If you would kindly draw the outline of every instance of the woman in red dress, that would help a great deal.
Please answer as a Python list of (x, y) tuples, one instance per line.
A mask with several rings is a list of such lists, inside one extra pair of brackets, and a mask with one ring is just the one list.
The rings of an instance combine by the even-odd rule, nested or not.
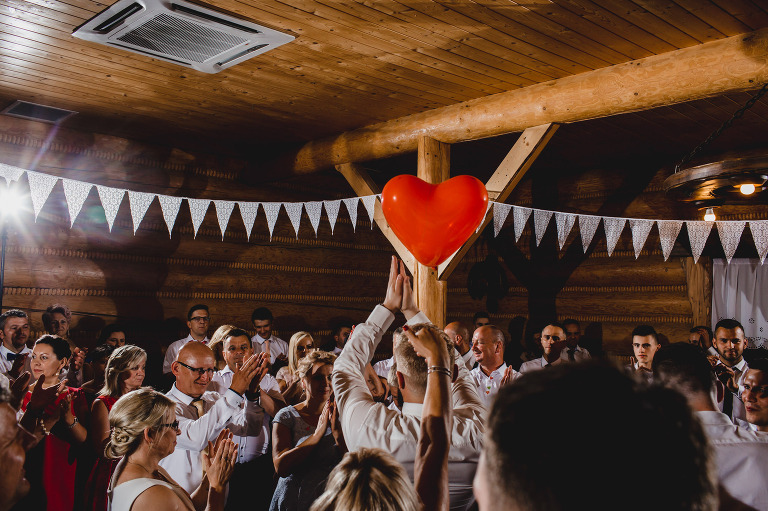
[[(42, 470), (42, 483), (47, 511), (72, 511), (75, 500), (74, 490), (77, 461), (77, 447), (84, 443), (87, 437), (87, 430), (79, 421), (79, 417), (86, 418), (88, 414), (87, 403), (80, 389), (69, 388), (60, 394), (52, 408), (46, 411), (47, 415), (60, 414), (60, 419), (45, 438), (43, 449)], [(45, 335), (36, 341), (30, 358), (32, 378), (35, 380), (30, 389), (35, 385), (42, 385), (45, 389), (59, 384), (59, 376), (63, 368), (67, 366), (72, 353), (68, 342), (61, 337), (50, 335)], [(31, 397), (31, 389), (25, 397), (21, 409), (25, 411)]]
[(105, 457), (105, 447), (110, 437), (109, 412), (120, 397), (140, 388), (144, 382), (147, 356), (145, 350), (133, 345), (124, 345), (113, 352), (106, 364), (104, 385), (92, 405), (91, 411), (90, 434), (90, 442), (98, 457), (86, 486), (86, 501), (85, 510), (90, 511), (106, 511), (108, 506), (107, 492), (110, 480), (119, 459), (110, 459)]

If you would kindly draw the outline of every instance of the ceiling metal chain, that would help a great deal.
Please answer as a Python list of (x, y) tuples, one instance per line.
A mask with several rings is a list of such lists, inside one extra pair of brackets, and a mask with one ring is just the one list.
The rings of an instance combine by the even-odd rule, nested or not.
[(755, 93), (749, 100), (716, 130), (710, 134), (708, 138), (695, 148), (676, 165), (674, 171), (675, 173), (679, 172), (681, 166), (690, 161), (697, 155), (707, 146), (718, 137), (733, 124), (736, 120), (740, 118), (764, 95), (768, 92), (768, 83), (765, 83), (762, 88)]

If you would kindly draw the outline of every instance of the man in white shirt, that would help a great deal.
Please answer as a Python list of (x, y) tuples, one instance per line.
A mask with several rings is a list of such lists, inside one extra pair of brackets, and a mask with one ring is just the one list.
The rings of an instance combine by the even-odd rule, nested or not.
[(500, 386), (518, 378), (520, 374), (504, 362), (504, 334), (499, 328), (492, 325), (478, 327), (474, 332), (472, 350), (478, 365), (470, 372), (475, 382), (478, 393), (486, 408), (490, 407), (492, 399), (498, 391)]
[(752, 365), (747, 371), (743, 383), (744, 390), (741, 395), (745, 408), (746, 421), (757, 431), (768, 433), (768, 359), (764, 358), (760, 358), (752, 361)]
[(25, 370), (29, 370), (29, 364), (28, 355), (32, 350), (26, 346), (30, 330), (28, 317), (26, 313), (17, 309), (11, 309), (0, 315), (0, 339), (3, 343), (0, 347), (0, 373), (15, 379)]
[[(199, 342), (189, 342), (180, 349), (177, 360), (171, 366), (177, 381), (166, 395), (176, 403), (176, 417), (179, 421), (179, 434), (176, 447), (172, 454), (161, 460), (160, 465), (169, 472), (175, 481), (191, 494), (198, 487), (203, 478), (201, 455), (209, 441), (213, 441), (226, 426), (239, 436), (248, 436), (249, 418), (256, 413), (261, 419), (261, 412), (256, 410), (257, 406), (254, 381), (258, 384), (260, 374), (268, 369), (266, 363), (259, 364), (256, 355), (247, 359), (240, 368), (233, 371), (230, 387), (221, 393), (206, 390), (215, 372), (215, 357), (210, 348)], [(261, 427), (261, 422), (254, 422), (257, 428)]]
[[(286, 406), (275, 378), (265, 371), (256, 375), (261, 378), (258, 384), (258, 398), (255, 404), (247, 408), (247, 423), (244, 432), (240, 426), (227, 426), (234, 434), (233, 441), (238, 445), (237, 462), (230, 483), (226, 509), (235, 509), (247, 501), (250, 509), (268, 511), (273, 489), (274, 466), (269, 448), (270, 442), (270, 422), (279, 410)], [(230, 331), (222, 343), (222, 355), (228, 366), (214, 374), (208, 389), (223, 395), (231, 385), (236, 370), (243, 365), (245, 361), (253, 355), (252, 344), (246, 331), (237, 328)], [(266, 352), (258, 355), (260, 364), (268, 365)], [(253, 492), (253, 484), (258, 484), (259, 491)]]
[[(366, 321), (356, 326), (347, 344), (334, 365), (332, 384), (346, 443), (350, 451), (363, 447), (376, 447), (391, 453), (413, 477), (413, 465), (416, 456), (426, 382), (425, 359), (418, 357), (405, 336), (395, 336), (394, 345), (396, 373), (399, 393), (403, 403), (402, 412), (387, 408), (384, 404), (375, 402), (365, 381), (364, 372), (384, 334), (394, 320), (396, 311), (401, 311), (410, 325), (429, 322), (428, 318), (416, 308), (408, 278), (403, 267), (397, 268), (397, 259), (393, 258), (385, 301), (376, 307)], [(458, 370), (458, 376), (452, 386), (453, 419), (449, 434), (450, 447), (448, 463), (451, 509), (466, 510), (473, 502), (471, 485), (481, 447), (484, 428), (483, 419), (485, 408), (479, 398), (473, 380), (463, 364), (454, 365), (454, 376)], [(452, 356), (456, 353), (446, 335), (445, 340), (450, 345)]]
[(723, 401), (719, 405), (719, 409), (734, 421), (741, 420), (746, 420), (746, 414), (743, 402), (739, 398), (743, 389), (743, 382), (749, 367), (743, 355), (746, 344), (744, 329), (740, 322), (732, 319), (722, 319), (716, 325), (712, 345), (718, 353), (718, 360), (715, 370), (725, 387), (725, 393)]
[(524, 362), (521, 366), (520, 373), (522, 374), (541, 369), (551, 364), (560, 363), (560, 354), (565, 343), (565, 334), (563, 329), (558, 323), (552, 323), (545, 326), (541, 334), (540, 342), (543, 349), (543, 354), (540, 358)]
[(654, 359), (653, 366), (654, 381), (681, 393), (698, 417), (714, 450), (720, 483), (732, 497), (754, 508), (764, 510), (768, 508), (768, 436), (735, 426), (728, 416), (718, 410), (716, 400), (723, 397), (723, 385), (716, 379), (710, 363), (700, 347), (686, 343), (675, 343), (659, 350)]
[(209, 342), (207, 335), (208, 328), (210, 324), (210, 316), (208, 306), (203, 304), (196, 304), (189, 309), (187, 317), (187, 325), (190, 330), (189, 335), (170, 344), (167, 349), (164, 360), (163, 369), (164, 374), (171, 374), (171, 366), (177, 360), (178, 354), (181, 348), (188, 343), (194, 341), (206, 344)]
[(334, 343), (333, 354), (338, 356), (341, 352), (347, 341), (351, 333), (351, 328), (348, 324), (338, 323), (334, 328), (333, 333)]
[(628, 370), (637, 373), (637, 375), (649, 382), (652, 380), (652, 364), (655, 354), (661, 347), (659, 342), (657, 333), (653, 327), (649, 325), (639, 325), (632, 331), (632, 346), (634, 355), (632, 363), (628, 366)]
[(444, 329), (444, 331), (452, 341), (467, 369), (471, 371), (476, 362), (471, 347), (472, 342), (467, 328), (459, 322), (457, 321), (448, 324)]
[[(286, 365), (288, 352), (288, 344), (283, 340), (277, 337), (272, 334), (273, 324), (273, 316), (270, 310), (264, 307), (261, 307), (254, 310), (251, 317), (251, 320), (256, 333), (252, 338), (252, 342), (254, 353), (268, 352), (270, 355), (270, 364), (275, 365), (276, 363), (280, 366)], [(275, 372), (277, 368), (272, 371)]]
[(581, 361), (591, 358), (589, 351), (578, 345), (581, 337), (580, 324), (574, 319), (566, 319), (562, 324), (563, 329), (566, 336), (566, 346), (561, 351), (560, 358), (565, 361)]

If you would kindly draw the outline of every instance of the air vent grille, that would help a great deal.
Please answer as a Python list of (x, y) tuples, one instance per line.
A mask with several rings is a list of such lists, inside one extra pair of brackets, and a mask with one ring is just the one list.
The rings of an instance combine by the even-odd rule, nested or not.
[(15, 102), (0, 112), (0, 113), (11, 116), (25, 119), (55, 124), (59, 124), (67, 118), (73, 115), (77, 114), (77, 112), (24, 101), (15, 101)]
[(127, 43), (158, 53), (165, 53), (188, 61), (202, 63), (235, 46), (246, 43), (245, 39), (178, 18), (168, 14), (160, 14), (116, 39), (122, 42)]

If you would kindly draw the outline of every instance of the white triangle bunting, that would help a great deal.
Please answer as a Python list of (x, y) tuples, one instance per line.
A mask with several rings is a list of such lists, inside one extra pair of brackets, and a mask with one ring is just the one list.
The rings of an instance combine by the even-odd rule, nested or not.
[(67, 202), (68, 210), (72, 227), (81, 210), (84, 203), (93, 185), (89, 183), (62, 178), (65, 197)]
[(301, 216), (303, 208), (303, 203), (292, 203), (283, 203), (283, 207), (284, 207), (287, 213), (296, 235), (297, 240), (298, 236), (300, 225)]
[(692, 255), (696, 264), (703, 251), (712, 228), (713, 222), (703, 221), (685, 221), (688, 232)]
[(271, 241), (273, 233), (274, 228), (281, 208), (283, 203), (277, 202), (263, 202), (262, 206), (264, 210), (267, 222), (270, 235), (270, 241)]
[(754, 243), (756, 247), (761, 264), (763, 264), (768, 253), (768, 221), (765, 220), (761, 221), (750, 221), (749, 223), (753, 238)]
[(249, 240), (251, 236), (252, 229), (254, 225), (258, 210), (259, 202), (238, 202), (239, 210), (247, 232), (247, 240)]
[(368, 195), (370, 196), (365, 196), (361, 198), (364, 206), (368, 214), (371, 225), (372, 230), (374, 223), (375, 207), (375, 203), (377, 199), (377, 195)]
[(539, 246), (542, 239), (546, 231), (550, 221), (553, 215), (553, 211), (541, 210), (536, 209), (533, 214), (534, 218), (534, 229), (536, 240), (536, 245)]
[(746, 222), (747, 221), (717, 221), (716, 223), (719, 236), (726, 258), (728, 264), (729, 264), (739, 244)]
[(582, 243), (583, 251), (585, 254), (593, 239), (600, 222), (600, 217), (591, 215), (579, 215), (579, 227)]
[(98, 195), (105, 213), (105, 217), (108, 224), (109, 232), (111, 232), (118, 211), (127, 190), (100, 185), (96, 185)]
[(128, 190), (129, 203), (133, 224), (135, 234), (149, 207), (154, 199), (155, 194), (134, 191)]
[(304, 207), (306, 211), (317, 238), (319, 224), (322, 211), (322, 207), (323, 203), (320, 201), (313, 201), (304, 203)]
[(494, 223), (494, 236), (497, 237), (504, 224), (513, 206), (507, 204), (501, 203), (494, 203), (493, 221)]
[(603, 225), (606, 236), (607, 251), (610, 258), (624, 229), (627, 218), (607, 217), (603, 217)]
[(172, 237), (172, 231), (174, 227), (176, 219), (180, 210), (181, 204), (184, 198), (164, 195), (158, 195), (158, 199), (161, 207), (162, 212), (169, 234), (169, 238)]
[(325, 201), (323, 202), (330, 225), (332, 234), (333, 236), (336, 221), (337, 221), (339, 211), (341, 203), (341, 200), (332, 200), (330, 201)]
[(58, 177), (31, 171), (27, 172), (30, 189), (31, 198), (36, 221), (41, 210), (48, 198), (52, 190), (59, 178)]
[(488, 216), (488, 212), (489, 212), (494, 202), (490, 201), (488, 201), (485, 215), (483, 217), (480, 221), (476, 229), (476, 233), (478, 233), (483, 225), (486, 217)]
[(646, 241), (654, 222), (653, 220), (637, 219), (629, 219), (630, 228), (632, 233), (633, 246), (636, 259), (638, 259)]
[(351, 220), (353, 231), (355, 231), (357, 218), (359, 197), (354, 197), (352, 198), (348, 198), (341, 200), (345, 205)]
[(217, 200), (213, 200), (214, 203), (221, 232), (223, 242), (226, 229), (232, 214), (235, 205), (235, 201)]
[(13, 181), (18, 181), (26, 170), (20, 168), (0, 163), (0, 176), (6, 180), (6, 184), (9, 185)]
[(560, 250), (562, 250), (565, 243), (575, 223), (576, 215), (568, 213), (557, 212), (555, 215), (556, 224), (558, 240)]
[(660, 242), (663, 254), (664, 260), (667, 261), (670, 255), (683, 224), (683, 221), (677, 220), (657, 220), (657, 225), (660, 237)]
[(515, 241), (518, 242), (521, 235), (527, 223), (533, 209), (525, 207), (513, 206), (513, 223), (515, 234)]
[(209, 199), (198, 199), (186, 198), (188, 204), (193, 225), (194, 238), (195, 238), (210, 206), (211, 200)]

